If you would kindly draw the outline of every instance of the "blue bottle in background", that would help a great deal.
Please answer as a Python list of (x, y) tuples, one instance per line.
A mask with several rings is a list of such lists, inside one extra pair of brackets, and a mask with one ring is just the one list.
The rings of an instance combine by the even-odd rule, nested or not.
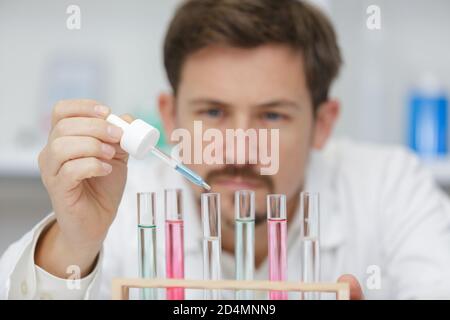
[(417, 153), (421, 158), (436, 158), (446, 156), (448, 151), (448, 99), (445, 91), (433, 76), (428, 75), (422, 79), (419, 85), (411, 91), (409, 99), (409, 147)]

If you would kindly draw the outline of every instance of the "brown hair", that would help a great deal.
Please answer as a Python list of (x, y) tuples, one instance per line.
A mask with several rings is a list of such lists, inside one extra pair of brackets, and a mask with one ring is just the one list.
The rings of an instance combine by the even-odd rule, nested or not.
[(287, 45), (302, 52), (305, 64), (306, 80), (311, 93), (313, 106), (316, 107), (328, 99), (328, 92), (331, 84), (338, 73), (342, 60), (335, 33), (329, 20), (321, 11), (311, 5), (299, 0), (187, 0), (177, 10), (170, 24), (164, 43), (164, 63), (168, 79), (176, 95), (179, 83), (182, 66), (188, 56), (198, 50), (213, 45), (224, 45), (245, 48), (252, 48), (269, 43)]

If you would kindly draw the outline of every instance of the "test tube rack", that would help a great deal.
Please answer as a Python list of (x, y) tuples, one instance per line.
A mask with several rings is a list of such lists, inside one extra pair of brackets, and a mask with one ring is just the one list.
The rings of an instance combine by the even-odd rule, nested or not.
[(336, 293), (336, 300), (349, 300), (350, 296), (350, 288), (348, 283), (308, 283), (281, 281), (254, 280), (250, 281), (226, 280), (197, 280), (175, 279), (155, 279), (133, 278), (114, 278), (112, 281), (112, 300), (129, 300), (129, 288), (169, 288), (174, 287), (190, 289), (197, 289), (210, 290), (214, 289), (221, 290), (259, 290), (268, 291), (273, 290), (305, 292), (321, 292)]

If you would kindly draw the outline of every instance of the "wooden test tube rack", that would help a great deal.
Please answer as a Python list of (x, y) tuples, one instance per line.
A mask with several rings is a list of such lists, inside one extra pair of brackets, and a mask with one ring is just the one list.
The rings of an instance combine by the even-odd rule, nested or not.
[(259, 281), (217, 280), (194, 280), (172, 279), (155, 279), (133, 278), (114, 278), (112, 282), (112, 300), (129, 300), (129, 288), (167, 288), (174, 287), (190, 289), (199, 289), (238, 290), (259, 290), (268, 291), (273, 290), (307, 292), (325, 292), (336, 293), (337, 300), (349, 300), (350, 296), (350, 289), (348, 283), (311, 283), (291, 282)]

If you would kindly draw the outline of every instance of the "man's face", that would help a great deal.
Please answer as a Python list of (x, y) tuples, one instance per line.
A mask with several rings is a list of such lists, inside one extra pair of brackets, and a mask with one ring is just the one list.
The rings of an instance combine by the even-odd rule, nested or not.
[[(164, 119), (169, 136), (174, 128), (186, 128), (194, 140), (194, 120), (202, 121), (202, 129), (216, 128), (223, 132), (225, 149), (229, 148), (225, 136), (225, 129), (279, 129), (279, 154), (271, 154), (272, 159), (278, 157), (279, 163), (278, 171), (273, 175), (260, 175), (261, 164), (193, 164), (187, 165), (205, 178), (212, 188), (212, 192), (221, 193), (223, 235), (234, 232), (234, 194), (235, 190), (250, 189), (255, 191), (256, 220), (264, 222), (266, 215), (266, 195), (270, 193), (286, 194), (289, 208), (295, 202), (304, 182), (306, 164), (313, 137), (313, 108), (305, 76), (303, 60), (301, 54), (285, 46), (267, 45), (252, 49), (246, 49), (227, 47), (208, 47), (189, 56), (183, 65), (176, 100), (172, 102), (170, 117)], [(195, 193), (198, 198), (203, 190), (195, 186)], [(226, 153), (224, 150), (221, 155), (225, 162)], [(270, 146), (258, 146), (268, 149), (270, 155)], [(204, 148), (209, 142), (203, 141)]]

